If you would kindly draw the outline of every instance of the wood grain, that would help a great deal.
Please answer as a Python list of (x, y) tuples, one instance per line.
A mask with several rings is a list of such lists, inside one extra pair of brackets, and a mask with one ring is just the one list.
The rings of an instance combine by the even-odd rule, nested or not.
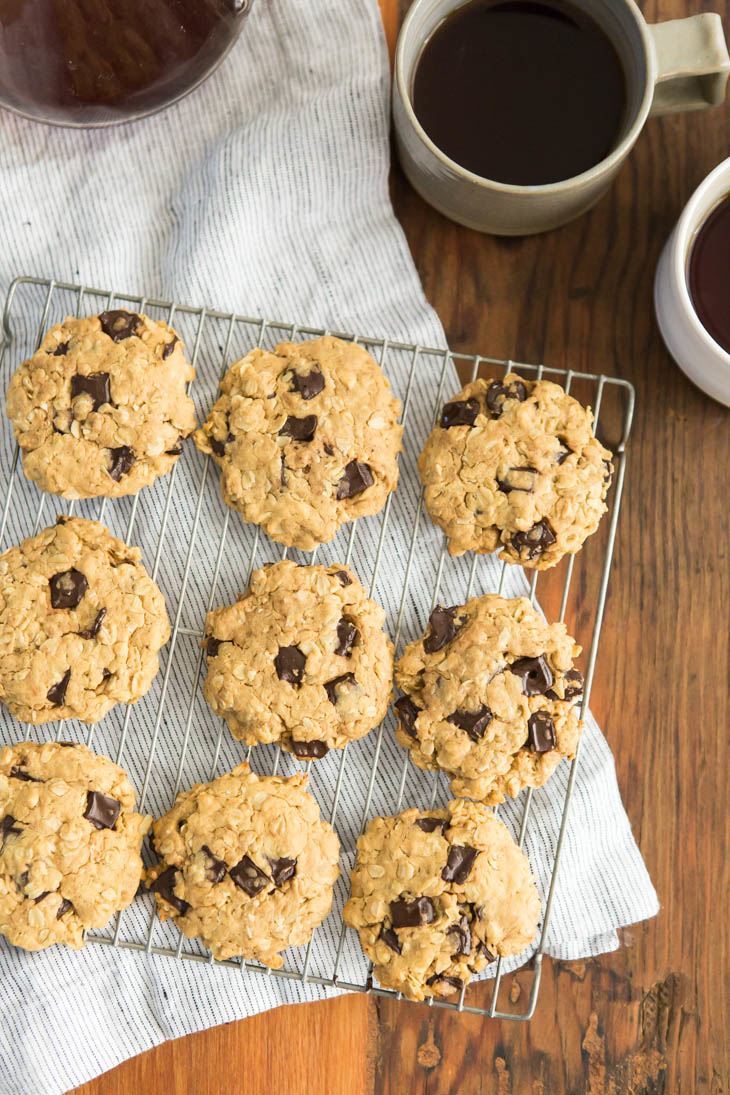
[(326, 1090), (318, 1086), (325, 1076), (328, 1095), (371, 1095), (374, 1087), (376, 1031), (376, 1016), (367, 997), (345, 997), (326, 1003), (280, 1008), (243, 1022), (231, 1023), (165, 1044), (130, 1061), (93, 1082), (77, 1089), (77, 1095), (206, 1095), (241, 1093), (252, 1095)]
[[(320, 1092), (371, 1095), (509, 1095), (721, 1093), (728, 1090), (728, 887), (727, 734), (729, 579), (728, 475), (730, 448), (729, 414), (690, 386), (665, 352), (652, 315), (652, 279), (661, 247), (693, 187), (729, 152), (730, 106), (702, 114), (651, 121), (611, 192), (589, 215), (562, 229), (540, 237), (503, 241), (453, 225), (425, 205), (394, 169), (393, 198), (429, 298), (442, 318), (452, 348), (611, 373), (630, 378), (638, 389), (638, 406), (626, 494), (593, 705), (613, 747), (627, 810), (663, 904), (657, 920), (625, 930), (619, 952), (582, 963), (546, 963), (537, 1014), (530, 1025), (479, 1021), (414, 1006), (357, 998), (276, 1012), (160, 1047), (81, 1089), (85, 1095), (243, 1092), (247, 1094)], [(648, 21), (677, 18), (702, 10), (720, 10), (729, 29), (730, 0), (710, 0), (706, 6), (679, 0), (653, 0), (643, 6)], [(380, 0), (391, 47), (407, 2)]]

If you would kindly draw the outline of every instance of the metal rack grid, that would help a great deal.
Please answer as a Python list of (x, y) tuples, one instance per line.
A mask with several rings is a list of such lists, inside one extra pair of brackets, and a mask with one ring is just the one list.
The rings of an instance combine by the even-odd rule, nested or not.
[[(558, 380), (566, 390), (589, 389), (596, 423), (609, 395), (615, 403), (615, 474), (603, 527), (603, 552), (587, 655), (583, 708), (587, 707), (593, 681), (625, 474), (626, 448), (633, 418), (634, 389), (622, 379), (459, 353), (337, 331), (246, 316), (39, 278), (19, 277), (10, 285), (3, 313), (3, 340), (0, 350), (0, 374), (7, 383), (9, 350), (13, 349), (12, 367), (39, 344), (46, 328), (67, 314), (91, 314), (113, 306), (128, 306), (176, 324), (191, 323), (190, 357), (197, 371), (210, 366), (218, 379), (236, 356), (234, 346), (240, 339), (243, 350), (259, 343), (331, 334), (360, 343), (374, 354), (388, 376), (394, 354), (405, 360), (402, 421), (407, 439), (414, 386), (427, 363), (434, 374), (429, 422), (433, 422), (444, 397), (459, 386), (448, 367), (456, 366), (474, 380), (484, 365), (494, 377), (511, 370), (539, 379), (543, 375)], [(191, 572), (197, 565), (196, 544), (209, 536), (200, 519), (207, 490), (218, 488), (209, 482), (209, 458), (201, 458), (187, 541), (176, 553), (181, 565), (171, 637), (156, 685), (136, 707), (148, 706), (151, 731), (144, 764), (137, 777), (140, 809), (150, 809), (148, 799), (155, 786), (157, 752), (161, 747), (178, 749), (171, 800), (182, 786), (194, 722), (203, 656), (201, 627), (187, 624), (185, 610)], [(462, 989), (458, 1000), (428, 1000), (430, 1006), (505, 1019), (528, 1020), (537, 1004), (543, 954), (554, 900), (559, 866), (579, 759), (574, 758), (564, 790), (561, 817), (538, 944), (528, 968), (533, 975), (524, 1011), (498, 1006), (506, 973), (502, 958), (492, 965), (493, 984), (475, 981)], [(400, 994), (373, 984), (372, 969), (363, 957), (361, 977), (344, 977), (341, 972), (347, 930), (343, 923), (328, 939), (329, 970), (311, 971), (312, 941), (307, 945), (301, 967), (291, 961), (278, 971), (236, 958), (217, 964), (317, 985), (400, 998)], [(125, 913), (118, 914), (111, 931), (89, 934), (93, 943), (212, 964), (214, 960), (201, 946), (193, 947), (182, 936), (165, 944), (155, 940), (162, 928), (152, 905), (148, 906), (146, 928), (124, 929)], [(355, 836), (371, 817), (386, 721), (366, 739), (373, 753), (366, 787), (353, 787), (348, 767), (349, 745), (334, 758), (337, 768), (328, 809), (322, 811), (337, 828), (342, 799), (363, 790)], [(165, 719), (173, 667), (185, 641), (200, 647), (192, 661), (194, 669), (182, 734), (177, 743)], [(418, 495), (392, 635), (397, 655), (402, 647), (412, 571), (426, 519), (422, 494)], [(176, 484), (182, 457), (170, 475), (155, 485), (163, 500), (150, 572), (156, 581), (168, 555), (164, 545), (171, 515), (181, 503)], [(6, 548), (5, 538), (25, 483), (16, 446), (9, 459), (5, 497), (0, 514), (0, 551)], [(217, 542), (210, 554), (214, 562), (206, 612), (222, 597), (218, 587), (226, 544), (237, 517), (224, 507)], [(391, 495), (379, 519), (379, 532), (372, 540), (369, 594), (373, 596), (384, 559), (387, 532), (396, 495)], [(243, 573), (250, 575), (263, 548), (286, 558), (288, 551), (268, 543), (259, 530), (245, 526), (251, 539)], [(129, 763), (131, 706), (123, 710), (114, 760)], [(524, 845), (535, 792), (529, 789), (521, 797), (520, 815), (515, 827), (520, 845)], [(436, 555), (431, 608), (436, 605), (449, 558), (443, 539)], [(124, 533), (127, 541), (136, 542), (140, 494), (128, 500)], [(565, 620), (576, 558), (572, 556), (566, 562), (558, 619)], [(403, 808), (408, 774), (414, 770), (403, 751), (394, 812)], [(212, 764), (206, 778), (214, 778), (224, 746), (225, 726), (220, 722), (215, 735)], [(408, 803), (432, 809), (442, 788), (440, 773), (432, 773), (426, 801)], [(26, 535), (41, 529), (48, 496), (36, 491), (37, 507)], [(462, 599), (471, 597), (482, 557), (471, 556)], [(114, 503), (98, 498), (87, 515), (108, 523)], [(360, 523), (346, 527), (344, 562), (349, 565)], [(209, 327), (216, 327), (218, 354), (206, 356), (201, 350)], [(288, 759), (272, 746), (271, 773), (276, 773)], [(492, 591), (501, 593), (508, 564), (501, 563)], [(466, 1002), (466, 996), (488, 990), (487, 1005)], [(94, 726), (79, 728), (79, 739), (94, 744)], [(528, 595), (535, 602), (538, 571), (532, 573)], [(21, 727), (19, 733), (31, 737), (35, 728)], [(82, 507), (72, 502), (65, 507), (69, 514)], [(311, 563), (318, 557), (317, 549), (307, 557)], [(405, 447), (401, 460), (412, 459)], [(68, 724), (61, 724), (68, 739)]]

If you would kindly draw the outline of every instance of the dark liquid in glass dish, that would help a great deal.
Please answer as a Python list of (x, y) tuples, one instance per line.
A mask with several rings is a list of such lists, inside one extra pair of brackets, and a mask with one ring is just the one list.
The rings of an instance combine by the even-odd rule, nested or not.
[(411, 99), (417, 118), (432, 141), (455, 162), (483, 178), (514, 185), (543, 185), (574, 177), (599, 163), (615, 146), (625, 117), (627, 96), (624, 71), (611, 39), (590, 16), (562, 0), (471, 0), (450, 14), (435, 30), (424, 47), (415, 72)]
[(730, 353), (730, 193), (710, 213), (698, 232), (690, 252), (688, 274), (689, 291), (697, 315), (703, 326), (711, 336), (726, 352)]
[(0, 104), (39, 120), (74, 125), (98, 125), (122, 121), (158, 110), (192, 89), (216, 66), (236, 37), (250, 4), (233, 0), (0, 0)]

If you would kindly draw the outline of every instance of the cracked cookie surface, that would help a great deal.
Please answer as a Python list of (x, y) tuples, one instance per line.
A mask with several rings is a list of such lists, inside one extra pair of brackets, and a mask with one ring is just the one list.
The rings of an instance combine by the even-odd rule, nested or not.
[(384, 631), (385, 614), (382, 607), (368, 597), (353, 572), (342, 566), (299, 566), (288, 559), (253, 572), (249, 588), (236, 603), (207, 614), (204, 641), (208, 664), (203, 693), (214, 711), (225, 719), (234, 736), (249, 744), (277, 742), (302, 760), (316, 759), (365, 735), (383, 720), (390, 700), (394, 650)]
[(221, 489), (225, 503), (240, 512), (246, 520), (261, 526), (273, 540), (308, 551), (333, 538), (343, 523), (379, 512), (398, 481), (397, 455), (401, 446), (402, 427), (397, 422), (401, 407), (380, 367), (363, 347), (328, 336), (300, 343), (280, 343), (273, 352), (257, 348), (231, 366), (221, 384), (221, 394), (194, 440), (201, 451), (213, 455), (221, 470)]
[(132, 903), (142, 874), (141, 843), (153, 820), (134, 812), (135, 794), (126, 772), (112, 762), (81, 745), (23, 743), (0, 748), (0, 931), (12, 944), (33, 951), (59, 943), (81, 948), (86, 929), (103, 927), (112, 915)]
[(200, 938), (218, 960), (240, 955), (279, 969), (283, 963), (281, 951), (305, 943), (330, 911), (334, 884), (338, 876), (339, 841), (332, 827), (320, 818), (319, 806), (306, 789), (307, 776), (259, 777), (243, 764), (217, 779), (180, 794), (170, 812), (153, 824), (153, 840), (159, 862), (147, 871), (146, 879), (157, 899), (161, 920), (172, 918), (186, 937)]
[(180, 456), (184, 440), (196, 426), (194, 406), (185, 389), (195, 375), (177, 333), (165, 323), (119, 309), (85, 318), (69, 318), (48, 331), (34, 356), (22, 363), (11, 379), (7, 394), (7, 413), (22, 453), (24, 473), (44, 490), (71, 499), (131, 495), (170, 471)]
[(428, 513), (447, 536), (449, 552), (456, 556), (468, 551), (487, 553), (498, 551), (503, 560), (536, 569), (547, 569), (557, 564), (566, 553), (576, 553), (597, 527), (606, 508), (605, 500), (610, 483), (612, 454), (592, 435), (593, 414), (556, 384), (545, 380), (533, 382), (511, 373), (501, 382), (479, 379), (463, 388), (442, 410), (439, 422), (428, 437), (418, 462)]
[(142, 552), (113, 537), (103, 525), (85, 519), (60, 517), (56, 524), (0, 555), (0, 699), (20, 721), (37, 724), (68, 718), (97, 723), (116, 703), (133, 703), (148, 690), (158, 669), (158, 650), (168, 641), (170, 630), (164, 598), (140, 561)]
[(581, 729), (576, 708), (584, 691), (582, 675), (572, 665), (580, 650), (562, 623), (548, 624), (526, 598), (507, 599), (490, 594), (470, 600), (464, 607), (435, 608), (424, 637), (408, 645), (396, 666), (396, 683), (405, 694), (394, 705), (398, 717), (397, 740), (410, 751), (413, 762), (423, 769), (441, 769), (449, 775), (453, 794), (495, 805), (526, 787), (542, 787), (563, 758), (574, 757)]
[(518, 954), (534, 939), (540, 915), (540, 901), (526, 855), (516, 845), (503, 823), (487, 808), (475, 802), (455, 800), (445, 809), (422, 812), (412, 808), (396, 816), (373, 818), (357, 843), (357, 859), (351, 878), (351, 896), (344, 908), (344, 921), (358, 931), (364, 953), (373, 962), (378, 982), (415, 1000), (453, 995), (497, 957)]

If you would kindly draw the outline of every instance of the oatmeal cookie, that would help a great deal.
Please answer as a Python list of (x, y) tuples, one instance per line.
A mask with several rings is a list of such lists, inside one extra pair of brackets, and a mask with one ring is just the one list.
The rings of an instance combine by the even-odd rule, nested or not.
[(141, 563), (141, 551), (113, 537), (102, 524), (79, 518), (60, 517), (56, 524), (0, 555), (0, 699), (19, 720), (36, 724), (74, 717), (89, 723), (97, 722), (117, 703), (133, 703), (148, 690), (158, 670), (158, 651), (169, 639), (170, 629), (163, 596)]
[(592, 434), (592, 413), (556, 384), (546, 380), (530, 381), (511, 373), (501, 383), (478, 378), (443, 407), (438, 424), (428, 438), (419, 459), (419, 470), (425, 489), (425, 503), (433, 521), (444, 530), (452, 556), (469, 551), (484, 553), (498, 551), (502, 560), (541, 570), (555, 566), (565, 554), (575, 554), (597, 528), (604, 511), (611, 475), (611, 454)]
[(495, 805), (524, 788), (542, 786), (563, 758), (574, 757), (581, 729), (576, 707), (582, 693), (584, 679), (572, 663), (581, 651), (562, 623), (548, 624), (526, 598), (507, 599), (491, 594), (469, 600), (463, 607), (435, 608), (425, 636), (409, 645), (396, 665), (396, 682), (405, 694), (395, 704), (399, 725), (395, 735), (419, 767), (446, 771), (454, 794)]
[(379, 366), (363, 347), (330, 336), (299, 343), (282, 343), (272, 352), (257, 348), (230, 367), (221, 385), (221, 395), (195, 439), (200, 450), (213, 456), (221, 469), (221, 488), (225, 504), (239, 511), (246, 520), (261, 526), (273, 540), (308, 551), (333, 538), (342, 524), (380, 511), (398, 480), (397, 455), (401, 446), (400, 406)]
[(159, 862), (147, 872), (147, 882), (156, 896), (161, 920), (172, 918), (186, 937), (199, 937), (219, 961), (237, 955), (278, 969), (283, 964), (281, 951), (305, 943), (330, 911), (334, 884), (338, 876), (339, 841), (331, 825), (321, 820), (318, 806), (306, 789), (307, 776), (258, 777), (245, 764), (207, 784), (200, 784), (179, 795), (171, 811), (154, 823), (152, 840)]
[(351, 896), (344, 908), (344, 921), (358, 931), (364, 953), (374, 964), (374, 972), (380, 984), (416, 1000), (454, 995), (498, 956), (516, 955), (534, 940), (542, 907), (526, 856), (516, 845), (503, 823), (479, 803), (456, 800), (445, 809), (423, 813), (411, 808), (396, 816), (374, 818), (357, 842), (357, 859), (351, 878)]
[(12, 944), (33, 951), (59, 943), (81, 948), (86, 929), (102, 928), (112, 915), (131, 904), (143, 873), (140, 846), (152, 820), (134, 812), (135, 794), (125, 771), (82, 745), (24, 743), (0, 748), (0, 931)]
[(204, 642), (208, 669), (203, 692), (214, 711), (226, 720), (234, 736), (249, 744), (277, 742), (301, 759), (316, 759), (366, 734), (383, 720), (390, 699), (393, 664), (392, 645), (384, 632), (384, 610), (368, 597), (353, 572), (342, 566), (299, 566), (289, 560), (254, 571), (249, 588), (235, 604), (213, 611), (206, 618)]
[(131, 495), (170, 471), (180, 456), (184, 440), (195, 428), (195, 410), (185, 388), (195, 375), (177, 333), (165, 323), (120, 309), (85, 318), (70, 317), (47, 332), (38, 350), (12, 376), (7, 394), (7, 412), (23, 457), (23, 470), (41, 489), (71, 499)]

